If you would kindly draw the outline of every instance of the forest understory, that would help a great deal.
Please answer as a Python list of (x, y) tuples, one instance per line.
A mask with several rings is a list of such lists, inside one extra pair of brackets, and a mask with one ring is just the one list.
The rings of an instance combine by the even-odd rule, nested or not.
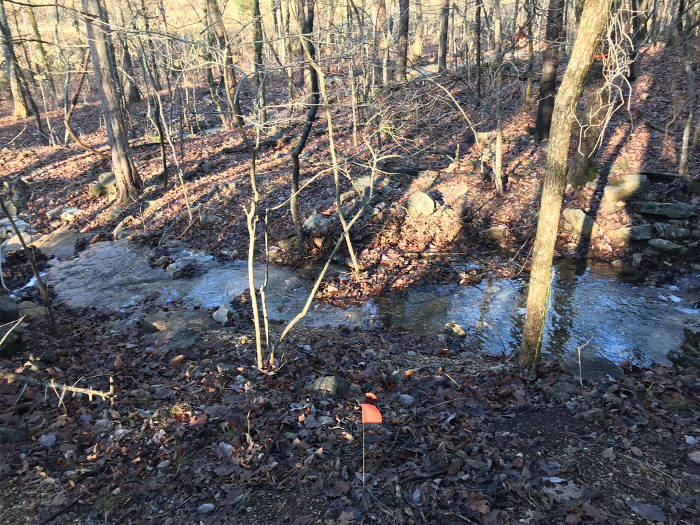
[[(700, 505), (700, 381), (695, 367), (622, 365), (588, 376), (551, 359), (540, 365), (536, 379), (520, 369), (511, 352), (498, 356), (476, 353), (468, 338), (451, 333), (417, 335), (392, 328), (300, 327), (289, 334), (273, 373), (257, 370), (250, 295), (242, 295), (227, 326), (206, 326), (196, 344), (177, 351), (166, 338), (152, 343), (146, 320), (163, 312), (145, 310), (139, 323), (129, 323), (117, 312), (53, 304), (58, 333), (52, 334), (46, 316), (25, 322), (21, 352), (0, 356), (0, 370), (116, 393), (115, 403), (16, 380), (0, 381), (0, 470), (4, 487), (0, 517), (2, 523), (568, 523), (696, 523)], [(364, 146), (354, 146), (348, 107), (333, 105), (335, 139), (342, 165), (355, 182), (374, 174), (376, 195), (361, 226), (350, 233), (360, 269), (349, 272), (350, 254), (340, 250), (316, 300), (337, 305), (360, 304), (375, 296), (429, 281), (471, 285), (493, 277), (524, 277), (529, 273), (546, 152), (534, 139), (535, 110), (523, 110), (519, 83), (512, 82), (503, 97), (505, 195), (495, 195), (487, 142), (474, 143), (455, 100), (485, 131), (494, 128), (495, 117), (491, 107), (468, 113), (476, 102), (469, 83), (453, 73), (410, 81), (409, 87), (385, 91), (387, 107), (403, 108), (387, 116), (386, 158), (371, 159)], [(0, 107), (0, 164), (3, 177), (21, 176), (33, 190), (26, 215), (38, 236), (68, 228), (79, 233), (76, 255), (92, 244), (119, 238), (151, 250), (153, 265), (168, 266), (159, 249), (165, 239), (181, 241), (222, 261), (245, 259), (249, 241), (244, 210), (250, 200), (250, 157), (237, 130), (221, 130), (203, 85), (190, 86), (198, 107), (200, 133), (181, 133), (174, 145), (182, 152), (183, 181), (173, 167), (163, 188), (159, 147), (146, 116), (146, 101), (131, 105), (133, 157), (146, 187), (140, 200), (120, 206), (108, 192), (91, 188), (110, 165), (75, 147), (38, 146), (30, 119), (11, 118), (8, 100)], [(624, 280), (657, 286), (700, 270), (700, 229), (696, 216), (678, 223), (690, 232), (682, 254), (658, 252), (643, 242), (620, 242), (613, 232), (645, 222), (627, 201), (604, 199), (604, 189), (631, 176), (645, 175), (644, 200), (698, 204), (700, 161), (697, 150), (690, 151), (689, 178), (675, 176), (684, 121), (675, 111), (685, 98), (682, 51), (657, 44), (643, 48), (627, 105), (615, 114), (604, 136), (587, 186), (566, 189), (563, 208), (583, 210), (597, 222), (589, 240), (562, 217), (554, 258), (609, 263)], [(260, 138), (257, 169), (261, 210), (269, 209), (267, 228), (258, 230), (256, 259), (265, 261), (264, 233), (268, 234), (270, 263), (305, 268), (324, 263), (342, 230), (334, 222), (335, 192), (325, 117), (320, 113), (302, 158), (301, 218), (315, 218), (300, 250), (287, 205), (272, 210), (289, 197), (289, 154), (299, 130), (284, 124)], [(95, 93), (89, 93), (73, 115), (73, 126), (87, 145), (105, 152), (106, 138)], [(27, 283), (32, 275), (24, 254), (6, 253), (3, 278), (13, 290)], [(364, 487), (360, 403), (375, 403), (385, 417), (382, 425), (366, 425)], [(363, 201), (347, 179), (340, 182), (347, 213)], [(430, 196), (431, 213), (415, 213), (411, 199), (418, 191)], [(283, 82), (270, 81), (267, 101), (284, 100)], [(45, 114), (62, 137), (63, 109)], [(331, 67), (327, 74), (342, 88), (344, 72)], [(196, 321), (212, 318), (210, 310), (194, 308)], [(250, 100), (255, 87), (243, 84), (242, 100)], [(39, 254), (40, 270), (52, 263)], [(421, 111), (412, 109), (412, 99), (421, 99)], [(273, 334), (284, 327), (272, 322)]]

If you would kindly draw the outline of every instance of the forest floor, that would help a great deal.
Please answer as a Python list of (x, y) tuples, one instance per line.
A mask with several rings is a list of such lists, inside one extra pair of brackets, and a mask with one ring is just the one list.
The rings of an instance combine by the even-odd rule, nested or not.
[[(534, 381), (522, 376), (511, 358), (477, 355), (466, 340), (443, 334), (416, 335), (386, 329), (308, 328), (292, 332), (275, 375), (256, 371), (252, 327), (246, 321), (207, 330), (197, 347), (181, 354), (148, 343), (143, 327), (126, 325), (116, 312), (72, 308), (57, 304), (58, 334), (51, 335), (45, 318), (34, 319), (25, 327), (23, 352), (0, 358), (0, 369), (108, 390), (110, 374), (115, 375), (116, 404), (65, 395), (61, 403), (52, 388), (24, 387), (21, 382), (0, 382), (0, 466), (5, 488), (0, 515), (4, 523), (190, 522), (293, 523), (399, 522), (556, 523), (661, 521), (693, 524), (700, 509), (699, 381), (696, 369), (622, 366), (596, 379), (579, 383), (574, 372), (546, 362)], [(346, 281), (331, 274), (320, 291), (320, 299), (344, 304), (427, 280), (471, 284), (489, 276), (526, 274), (536, 223), (537, 196), (544, 169), (544, 149), (532, 140), (533, 111), (520, 111), (519, 83), (511, 83), (505, 124), (507, 191), (503, 199), (495, 196), (491, 180), (478, 172), (483, 146), (471, 145), (458, 111), (431, 82), (422, 81), (409, 96), (428, 101), (419, 113), (389, 92), (387, 106), (405, 108), (387, 117), (402, 138), (386, 148), (402, 155), (383, 165), (381, 201), (353, 240), (362, 271)], [(12, 120), (3, 101), (0, 123), (0, 163), (4, 177), (21, 175), (33, 190), (28, 216), (38, 233), (49, 233), (61, 225), (54, 212), (73, 206), (83, 211), (70, 225), (85, 235), (86, 243), (112, 239), (114, 228), (128, 215), (137, 218), (127, 238), (154, 247), (163, 237), (178, 239), (225, 260), (244, 256), (248, 241), (242, 209), (250, 198), (247, 155), (236, 132), (200, 133), (183, 138), (184, 191), (172, 170), (168, 186), (161, 188), (158, 149), (144, 119), (136, 118), (134, 155), (147, 189), (143, 201), (117, 208), (108, 196), (90, 197), (87, 187), (108, 169), (76, 148), (37, 146), (30, 122)], [(621, 205), (601, 205), (604, 184), (640, 172), (667, 174), (676, 170), (683, 121), (683, 89), (682, 56), (658, 45), (645, 49), (629, 105), (614, 117), (596, 159), (598, 177), (591, 187), (567, 191), (564, 206), (587, 210), (601, 226), (588, 243), (562, 226), (556, 256), (606, 261), (651, 284), (694, 270), (699, 261), (697, 219), (683, 224), (693, 232), (684, 256), (658, 254), (644, 244), (618, 246), (607, 234), (620, 226), (639, 224), (643, 219)], [(319, 118), (302, 160), (302, 178), (320, 175), (301, 196), (302, 217), (335, 213), (325, 121)], [(263, 142), (258, 165), (262, 209), (274, 207), (289, 196), (289, 150), (297, 140), (294, 128), (271, 133)], [(303, 266), (325, 260), (339, 231), (310, 235), (307, 253), (301, 259), (288, 241), (293, 230), (287, 207), (269, 213), (274, 262)], [(368, 175), (371, 158), (353, 146), (346, 108), (340, 109), (336, 126), (338, 148), (344, 152), (343, 166), (355, 178)], [(105, 151), (105, 133), (99, 126), (99, 108), (92, 93), (74, 114), (74, 125), (86, 142)], [(691, 180), (651, 178), (645, 199), (698, 203)], [(362, 430), (358, 403), (375, 402), (385, 422), (365, 428), (365, 489), (362, 483)], [(430, 217), (407, 214), (405, 201), (417, 190), (426, 191), (440, 207)], [(3, 270), (11, 288), (24, 284), (30, 277), (22, 255), (9, 255)], [(473, 107), (473, 94), (458, 77), (443, 81), (464, 108)], [(223, 222), (206, 226), (188, 222), (183, 192), (192, 205)], [(327, 394), (310, 388), (315, 378), (333, 376), (339, 391)], [(492, 107), (469, 113), (482, 129), (492, 129)], [(455, 261), (480, 262), (479, 270), (455, 270)], [(700, 158), (692, 151), (690, 173), (698, 173)], [(133, 106), (132, 115), (143, 116), (144, 103)], [(240, 318), (250, 317), (244, 303), (238, 305)], [(60, 123), (62, 109), (49, 115)]]

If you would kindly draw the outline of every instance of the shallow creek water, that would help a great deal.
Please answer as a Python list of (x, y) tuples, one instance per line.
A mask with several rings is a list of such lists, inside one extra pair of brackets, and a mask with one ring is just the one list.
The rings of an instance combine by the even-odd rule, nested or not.
[[(678, 285), (658, 288), (622, 282), (608, 265), (591, 268), (577, 276), (571, 263), (559, 263), (554, 273), (550, 307), (545, 330), (543, 348), (552, 353), (571, 353), (588, 341), (585, 351), (599, 354), (617, 362), (625, 360), (641, 364), (652, 362), (666, 363), (666, 354), (681, 345), (683, 338), (683, 322), (700, 313), (694, 304), (700, 277), (684, 278)], [(184, 305), (214, 308), (227, 303), (248, 288), (247, 262), (218, 262), (208, 255), (179, 250), (175, 257), (189, 257), (197, 260), (201, 272), (190, 278), (173, 278), (163, 269), (149, 267), (146, 251), (125, 241), (94, 243), (72, 261), (58, 262), (50, 268), (47, 277), (60, 301), (74, 307), (93, 307), (130, 313), (137, 311), (148, 302), (165, 305), (181, 299)], [(524, 280), (491, 279), (472, 286), (444, 285), (423, 285), (376, 298), (362, 305), (343, 308), (315, 303), (303, 323), (313, 326), (333, 326), (401, 328), (418, 334), (442, 331), (446, 322), (457, 322), (467, 333), (467, 341), (481, 351), (489, 353), (510, 353), (518, 347), (525, 311)], [(272, 265), (269, 269), (268, 314), (272, 320), (283, 321), (291, 319), (303, 306), (312, 284), (309, 273)], [(256, 269), (256, 286), (262, 283), (265, 269), (260, 265)]]

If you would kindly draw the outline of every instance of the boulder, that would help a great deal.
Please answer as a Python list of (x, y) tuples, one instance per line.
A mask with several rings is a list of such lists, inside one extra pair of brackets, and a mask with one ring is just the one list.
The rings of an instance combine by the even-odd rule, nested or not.
[(631, 174), (623, 177), (619, 180), (611, 183), (605, 186), (603, 192), (603, 201), (610, 204), (614, 204), (618, 201), (625, 200), (645, 187), (648, 181), (646, 175)]
[(342, 378), (335, 376), (324, 376), (316, 379), (311, 386), (311, 390), (323, 392), (333, 395), (344, 395), (348, 393), (350, 389), (350, 385), (349, 382)]
[(50, 233), (40, 237), (33, 242), (33, 246), (48, 257), (53, 257), (58, 260), (69, 260), (74, 258), (75, 254), (75, 247), (76, 243), (86, 238), (88, 234), (81, 233), (75, 229), (72, 229), (66, 226), (63, 226)]
[(19, 316), (26, 316), (30, 320), (36, 318), (45, 316), (45, 308), (31, 301), (21, 301), (18, 306), (19, 312)]
[(229, 307), (225, 305), (221, 305), (212, 315), (212, 319), (218, 323), (225, 326), (230, 324), (235, 315), (233, 311)]
[(427, 216), (433, 214), (436, 208), (436, 203), (426, 192), (418, 191), (409, 196), (406, 205), (407, 210), (409, 214), (417, 216)]
[(631, 241), (650, 240), (654, 235), (654, 227), (650, 224), (636, 225), (638, 226), (627, 227), (627, 226), (612, 230), (607, 231), (608, 237), (614, 242), (619, 245), (625, 245)]
[(668, 240), (655, 238), (656, 239), (651, 239), (647, 242), (651, 247), (659, 251), (665, 252), (671, 255), (681, 255), (687, 252), (687, 247), (680, 245)]
[(203, 226), (211, 226), (220, 224), (224, 222), (224, 219), (218, 215), (205, 213), (205, 214), (200, 215), (200, 224)]
[(658, 222), (653, 225), (657, 236), (663, 239), (675, 241), (684, 240), (690, 236), (690, 232), (688, 229), (668, 223)]
[[(11, 237), (15, 234), (12, 226), (8, 218), (3, 218), (5, 219), (0, 220), (0, 238), (7, 239)], [(29, 231), (29, 224), (23, 220), (19, 218), (15, 218), (14, 221), (17, 228), (20, 232), (25, 232)]]
[[(18, 235), (14, 235), (2, 243), (2, 248), (3, 254), (9, 253), (15, 251), (22, 250), (22, 246)], [(28, 247), (33, 245), (33, 243), (37, 240), (38, 236), (23, 231), (20, 235)]]
[(328, 217), (319, 215), (314, 213), (305, 220), (303, 224), (304, 229), (324, 235), (324, 234), (328, 233), (333, 223), (333, 217)]
[(69, 223), (75, 221), (78, 217), (84, 213), (84, 211), (76, 207), (70, 207), (66, 208), (61, 212), (60, 217), (61, 220)]
[(117, 195), (117, 184), (116, 177), (110, 173), (105, 174), (101, 175), (99, 181), (88, 186), (88, 195), (92, 198), (97, 198), (104, 195)]
[(668, 355), (668, 359), (677, 365), (686, 367), (691, 366), (700, 367), (700, 318), (694, 318), (687, 321), (684, 326), (684, 341), (680, 349), (670, 351)]
[(0, 323), (9, 323), (18, 319), (19, 319), (19, 307), (17, 303), (11, 298), (7, 295), (0, 295)]
[(483, 237), (489, 240), (496, 242), (502, 242), (506, 238), (508, 231), (508, 227), (505, 225), (498, 225), (489, 228), (481, 232)]
[(586, 214), (582, 209), (568, 208), (563, 211), (564, 219), (573, 229), (578, 235), (595, 236), (598, 230), (598, 226), (594, 219)]
[(697, 212), (697, 208), (693, 205), (682, 203), (654, 202), (645, 202), (639, 201), (631, 203), (633, 211), (644, 214), (663, 216), (673, 219), (684, 219), (694, 216)]
[(136, 225), (140, 221), (133, 216), (134, 215), (129, 215), (117, 224), (112, 233), (115, 240), (119, 240), (124, 238), (129, 234), (128, 229)]

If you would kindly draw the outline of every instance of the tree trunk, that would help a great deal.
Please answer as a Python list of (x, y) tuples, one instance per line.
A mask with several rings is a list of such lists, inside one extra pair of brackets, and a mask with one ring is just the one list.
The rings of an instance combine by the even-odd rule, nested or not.
[(254, 65), (257, 93), (257, 98), (259, 110), (259, 117), (262, 123), (266, 122), (265, 95), (264, 81), (265, 75), (263, 61), (263, 40), (262, 17), (260, 11), (260, 4), (259, 0), (254, 0), (254, 10), (253, 14), (254, 20)]
[(399, 40), (398, 44), (399, 64), (397, 72), (397, 78), (400, 80), (406, 80), (406, 75), (408, 44), (409, 20), (409, 0), (399, 0), (399, 7), (400, 11), (398, 36)]
[(85, 20), (93, 66), (105, 121), (112, 157), (112, 169), (117, 181), (118, 202), (126, 204), (136, 199), (142, 188), (142, 182), (134, 165), (128, 140), (128, 131), (122, 110), (118, 76), (113, 60), (113, 51), (110, 51), (109, 24), (106, 11), (101, 0), (82, 0), (82, 6), (85, 13)]
[(122, 40), (123, 51), (122, 62), (124, 73), (126, 87), (127, 99), (128, 103), (137, 103), (141, 101), (141, 97), (135, 78), (135, 72), (131, 55), (128, 45), (127, 40)]
[(423, 47), (425, 31), (422, 9), (422, 0), (416, 0), (415, 3), (416, 21), (415, 23), (416, 27), (412, 49), (413, 60), (415, 61), (421, 58), (423, 54)]
[(10, 87), (14, 105), (13, 116), (20, 118), (25, 118), (30, 115), (38, 115), (38, 111), (30, 93), (23, 74), (16, 57), (13, 44), (13, 39), (6, 13), (4, 2), (0, 0), (0, 36), (7, 70), (7, 74), (10, 80)]
[(239, 102), (235, 96), (235, 92), (237, 84), (233, 63), (232, 52), (228, 40), (220, 9), (216, 0), (205, 0), (212, 30), (219, 49), (223, 56), (222, 65), (227, 102), (232, 115), (232, 121), (237, 121), (240, 117)]
[(39, 66), (40, 66), (49, 83), (49, 87), (55, 98), (56, 94), (56, 90), (52, 74), (44, 48), (43, 43), (31, 1), (29, 0), (26, 6), (27, 13), (29, 20), (36, 42)]
[(527, 75), (524, 98), (524, 106), (527, 111), (531, 110), (533, 106), (532, 95), (533, 68), (534, 62), (534, 45), (533, 24), (533, 20), (535, 13), (535, 5), (534, 0), (525, 0), (525, 9), (527, 13), (528, 49), (528, 56)]
[(444, 73), (447, 69), (446, 62), (448, 42), (449, 11), (450, 9), (450, 0), (443, 0), (440, 13), (440, 26), (439, 39), (438, 62), (438, 70)]
[[(292, 163), (292, 182), (290, 204), (290, 209), (293, 221), (297, 234), (297, 242), (300, 246), (303, 239), (303, 233), (302, 222), (299, 214), (298, 195), (299, 189), (300, 167), (299, 158), (307, 142), (311, 130), (316, 118), (320, 96), (317, 72), (311, 63), (308, 66), (311, 84), (311, 99), (307, 116), (306, 122), (301, 135), (297, 144), (291, 151)], [(314, 0), (307, 0), (308, 13), (305, 18), (303, 30), (299, 38), (304, 38), (308, 39), (308, 47), (311, 58), (315, 60), (315, 47), (311, 38), (313, 32), (314, 14)]]
[(385, 0), (373, 0), (375, 22), (374, 26), (375, 32), (374, 59), (375, 63), (374, 70), (375, 80), (385, 80), (385, 57), (388, 43), (387, 36), (388, 28), (386, 10), (386, 4)]
[(686, 121), (682, 138), (681, 153), (678, 171), (679, 176), (684, 177), (688, 177), (689, 151), (690, 138), (692, 126), (695, 119), (695, 113), (698, 95), (695, 90), (695, 80), (692, 62), (688, 61), (685, 66), (687, 77), (687, 91), (689, 98), (689, 112)]
[(563, 21), (563, 12), (566, 0), (550, 0), (547, 22), (546, 35), (547, 47), (545, 51), (541, 77), (539, 100), (536, 123), (536, 137), (539, 142), (547, 137), (549, 133), (555, 99), (557, 68)]
[(481, 22), (482, 0), (477, 0), (475, 19), (475, 30), (476, 52), (476, 92), (479, 99), (481, 98)]
[(600, 91), (603, 87), (602, 63), (598, 62), (593, 65), (589, 73), (587, 93), (583, 112), (578, 122), (581, 122), (579, 142), (566, 182), (575, 187), (582, 187), (590, 179), (589, 175), (592, 165), (592, 158), (601, 130), (601, 113), (605, 97)]
[(494, 0), (494, 20), (495, 42), (496, 64), (497, 69), (496, 78), (496, 117), (497, 121), (496, 138), (496, 145), (494, 169), (494, 178), (496, 191), (499, 195), (503, 195), (502, 168), (503, 131), (501, 94), (502, 88), (502, 43), (501, 20), (501, 11), (500, 0)]
[(533, 250), (532, 266), (528, 291), (526, 316), (519, 358), (520, 367), (530, 367), (539, 360), (550, 287), (550, 277), (554, 248), (557, 234), (566, 175), (567, 160), (576, 105), (579, 99), (611, 6), (612, 0), (586, 0), (574, 46), (553, 110), (551, 135), (547, 149), (546, 168), (536, 237)]

